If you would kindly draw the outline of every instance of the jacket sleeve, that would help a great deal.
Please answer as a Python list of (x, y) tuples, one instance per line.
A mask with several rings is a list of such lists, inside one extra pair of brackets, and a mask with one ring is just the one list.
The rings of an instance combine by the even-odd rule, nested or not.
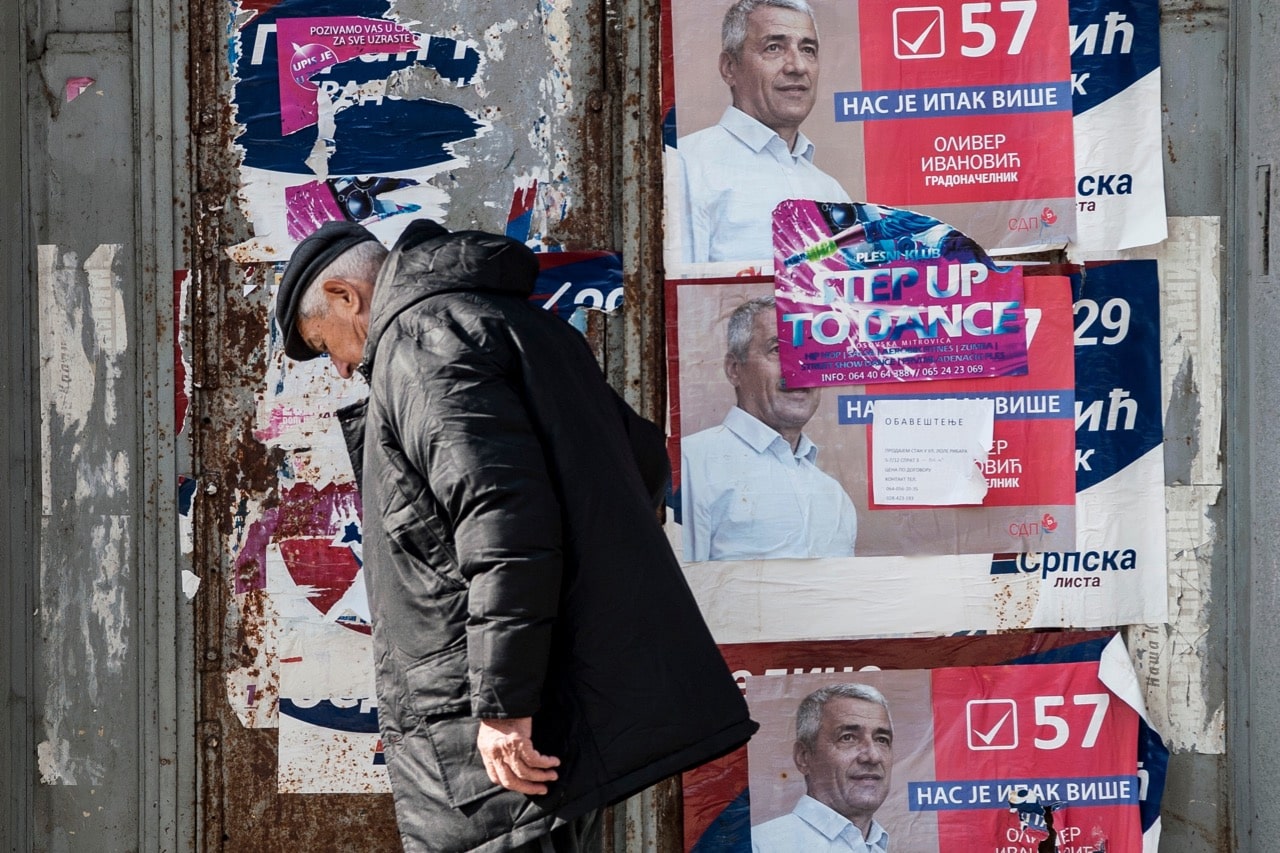
[(654, 509), (662, 505), (671, 474), (670, 460), (667, 455), (664, 434), (660, 428), (638, 414), (614, 391), (614, 399), (619, 410), (634, 459)]
[(472, 333), (444, 326), (402, 339), (389, 355), (389, 393), (384, 395), (409, 463), (424, 475), (452, 530), (459, 570), (467, 583), (467, 647), (472, 713), (479, 718), (530, 717), (539, 707), (561, 586), (562, 564), (560, 507), (548, 473), (544, 450), (508, 368), (502, 341), (477, 345)]

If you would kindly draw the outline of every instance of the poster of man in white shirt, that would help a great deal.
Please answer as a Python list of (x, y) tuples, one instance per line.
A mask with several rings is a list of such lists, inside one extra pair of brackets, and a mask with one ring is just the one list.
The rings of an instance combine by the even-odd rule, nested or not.
[(752, 678), (746, 689), (753, 715), (763, 726), (749, 747), (752, 852), (763, 853), (900, 853), (937, 850), (937, 825), (933, 815), (907, 809), (906, 780), (933, 776), (928, 680), (918, 672), (866, 672)]
[(762, 296), (744, 301), (729, 315), (725, 335), (724, 375), (734, 391), (735, 402), (721, 422), (682, 439), (681, 485), (682, 535), (686, 561), (832, 557), (853, 557), (857, 531), (857, 512), (842, 485), (817, 465), (819, 446), (803, 431), (818, 409), (822, 391), (817, 388), (786, 388), (781, 377), (774, 296)]
[[(682, 136), (668, 158), (668, 243), (670, 264), (769, 259), (772, 253), (771, 214), (778, 202), (793, 198), (850, 201), (847, 191), (814, 161), (819, 147), (800, 130), (819, 97), (820, 41), (816, 16), (807, 0), (738, 0), (724, 11), (717, 51), (709, 49), (707, 20), (716, 7), (696, 6), (697, 24), (685, 18), (689, 10), (677, 9), (676, 54), (685, 72), (676, 74), (680, 128), (702, 128)], [(728, 91), (706, 82), (717, 74)]]

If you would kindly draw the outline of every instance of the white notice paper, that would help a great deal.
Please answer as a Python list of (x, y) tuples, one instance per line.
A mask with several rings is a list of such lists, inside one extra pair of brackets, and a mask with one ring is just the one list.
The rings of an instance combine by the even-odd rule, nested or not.
[(872, 430), (872, 471), (874, 500), (880, 504), (941, 506), (981, 504), (988, 491), (983, 467), (993, 442), (994, 401), (990, 399), (943, 399), (933, 400), (895, 398), (876, 400)]

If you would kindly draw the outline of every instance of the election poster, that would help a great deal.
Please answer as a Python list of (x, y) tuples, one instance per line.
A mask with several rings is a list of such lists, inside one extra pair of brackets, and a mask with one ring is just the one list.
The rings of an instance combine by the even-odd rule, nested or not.
[[(779, 409), (806, 420), (801, 432), (809, 438), (821, 503), (807, 511), (787, 491), (793, 484), (767, 473), (745, 483), (769, 497), (737, 522), (744, 542), (767, 533), (771, 518), (787, 530), (816, 530), (819, 547), (843, 541), (844, 499), (854, 506), (854, 556), (711, 558), (709, 546), (699, 551), (696, 480), (690, 489), (684, 444), (698, 433), (723, 425), (737, 398), (725, 370), (728, 318), (744, 301), (771, 295), (768, 279), (670, 280), (668, 314), (673, 437), (670, 448), (676, 478), (668, 530), (691, 587), (718, 641), (727, 643), (1044, 627), (1087, 627), (1165, 622), (1167, 590), (1160, 358), (1160, 299), (1156, 265), (1150, 261), (1126, 261), (1024, 276), (1028, 295), (1040, 292), (1036, 280), (1069, 274), (1071, 292), (1052, 296), (1067, 304), (1068, 346), (1074, 341), (1074, 370), (1054, 384), (1036, 386), (1037, 347), (1042, 346), (1040, 329), (1031, 340), (1030, 376), (1003, 379), (887, 384), (817, 389), (819, 403), (793, 407), (779, 389)], [(983, 467), (990, 503), (1007, 490), (1069, 488), (1072, 515), (1053, 509), (1017, 516), (1015, 507), (876, 507), (867, 483), (876, 406), (925, 386), (943, 398), (965, 399), (965, 383), (1026, 382), (1021, 389), (1003, 392), (992, 406), (1028, 419), (994, 422), (995, 430), (1021, 430), (1022, 437), (991, 453)], [(1005, 534), (1041, 538), (1036, 548), (992, 548), (988, 553), (966, 553), (946, 536), (961, 535), (958, 519), (975, 512), (1016, 513)], [(1056, 424), (1029, 416), (1029, 406), (1042, 414), (1054, 406), (1067, 410), (1065, 448), (1048, 441)], [(1062, 469), (1039, 485), (1027, 474), (1040, 451)], [(720, 506), (739, 511), (747, 503), (730, 483)], [(1059, 372), (1073, 361), (1065, 352), (1049, 364)], [(1073, 538), (1053, 545), (1070, 517)], [(940, 549), (932, 555), (910, 550), (927, 541)], [(732, 470), (754, 476), (756, 469), (741, 461)], [(1055, 403), (1039, 392), (1056, 388)]]
[(1048, 839), (1058, 851), (1155, 850), (1168, 753), (1158, 733), (1151, 729), (1122, 641), (1112, 634), (1093, 633), (730, 645), (721, 647), (761, 728), (746, 748), (684, 775), (686, 849), (706, 853), (816, 849), (814, 831), (832, 838), (853, 823), (871, 843), (888, 841), (888, 850), (1036, 853)]
[[(1112, 624), (1163, 623), (1167, 615), (1167, 546), (1164, 492), (1163, 409), (1161, 401), (1161, 298), (1157, 263), (1151, 260), (1091, 264), (1071, 273), (1075, 321), (1076, 405), (1076, 443), (1075, 460), (1077, 549), (994, 557), (992, 572), (1058, 575), (1054, 585), (1084, 590), (1083, 599), (1040, 600), (1040, 618), (1080, 620), (1082, 600), (1100, 601), (1105, 587), (1113, 587), (1107, 595), (1122, 594), (1141, 606)], [(1101, 580), (1104, 573), (1124, 580), (1113, 585)]]
[[(756, 850), (792, 850), (821, 835), (819, 820), (851, 815), (869, 842), (882, 831), (894, 846), (951, 853), (990, 849), (1004, 853), (1034, 853), (1049, 835), (1049, 820), (1061, 847), (1096, 850), (1099, 841), (1116, 850), (1140, 849), (1137, 765), (1137, 712), (1117, 699), (1099, 680), (1096, 663), (896, 671), (842, 675), (794, 675), (755, 682), (749, 703), (762, 728), (750, 744), (752, 838)], [(805, 732), (800, 722), (809, 708), (817, 731)]]
[[(1069, 285), (1064, 277), (1028, 279), (1024, 306), (1035, 322), (1027, 324), (1029, 370), (1023, 376), (793, 389), (781, 376), (778, 327), (768, 281), (672, 282), (669, 301), (675, 312), (676, 357), (672, 366), (678, 393), (680, 528), (684, 558), (690, 562), (756, 559), (996, 553), (1075, 549), (1072, 327)], [(910, 400), (913, 406), (898, 419), (945, 426), (913, 447), (899, 444), (899, 422), (883, 423), (887, 407)], [(938, 492), (955, 480), (940, 460), (959, 458), (958, 476), (973, 477), (978, 490), (957, 501)], [(988, 424), (976, 443), (965, 439), (983, 420), (973, 407), (985, 407)], [(891, 500), (885, 491), (910, 483), (911, 500)], [(973, 413), (967, 421), (955, 411), (967, 405)], [(892, 447), (895, 465), (881, 465)]]
[[(1076, 193), (1068, 0), (1016, 0), (924, 6), (892, 0), (813, 0), (813, 18), (801, 11), (767, 7), (736, 18), (729, 0), (709, 5), (698, 0), (664, 0), (670, 30), (666, 182), (668, 270), (687, 264), (770, 259), (769, 216), (776, 204), (788, 198), (868, 202), (910, 209), (948, 222), (995, 254), (1063, 247), (1076, 238)], [(722, 32), (741, 36), (741, 44), (723, 45)]]
[(1169, 236), (1165, 214), (1162, 138), (1160, 46), (1160, 4), (1155, 0), (1070, 0), (1071, 56), (1076, 167), (1077, 239), (1071, 250), (1095, 254), (1157, 243)]

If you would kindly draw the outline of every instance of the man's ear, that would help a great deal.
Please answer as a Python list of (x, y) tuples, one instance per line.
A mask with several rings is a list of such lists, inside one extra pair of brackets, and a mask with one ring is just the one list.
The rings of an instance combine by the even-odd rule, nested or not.
[(730, 383), (735, 389), (739, 387), (740, 381), (739, 371), (741, 366), (738, 360), (731, 353), (726, 353), (724, 364), (724, 372)]
[(808, 776), (809, 772), (809, 751), (801, 741), (797, 740), (793, 746), (793, 760), (796, 767), (802, 775)]
[(330, 310), (337, 308), (344, 313), (359, 313), (363, 305), (364, 295), (353, 282), (340, 278), (330, 278), (324, 280), (321, 284), (322, 291), (326, 297)]
[(719, 70), (723, 80), (728, 87), (732, 90), (734, 83), (734, 71), (737, 64), (731, 54), (726, 51), (722, 51), (719, 56)]

